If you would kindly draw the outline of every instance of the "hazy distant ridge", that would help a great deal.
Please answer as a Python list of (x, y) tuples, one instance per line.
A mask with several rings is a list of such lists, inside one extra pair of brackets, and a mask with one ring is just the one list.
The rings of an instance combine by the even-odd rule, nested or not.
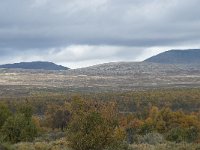
[(59, 65), (55, 64), (51, 62), (44, 62), (40, 61), (37, 61), (33, 62), (23, 62), (11, 64), (0, 65), (0, 68), (15, 69), (35, 69), (50, 70), (65, 70), (69, 69), (69, 68)]
[(155, 56), (149, 58), (144, 61), (146, 62), (158, 63), (169, 64), (192, 64), (196, 63), (196, 64), (200, 63), (200, 49), (192, 49), (188, 50), (172, 50), (161, 53)]

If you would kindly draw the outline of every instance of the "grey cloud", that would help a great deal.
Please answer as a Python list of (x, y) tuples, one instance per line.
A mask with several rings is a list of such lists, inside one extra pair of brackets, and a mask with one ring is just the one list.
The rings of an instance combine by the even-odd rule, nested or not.
[[(191, 15), (195, 21), (200, 21), (200, 17), (198, 15), (200, 11), (199, 9), (193, 9), (195, 5), (197, 7), (200, 2), (196, 0), (187, 1), (187, 0), (162, 1), (154, 0), (153, 1), (141, 0), (124, 1), (120, 0), (102, 0), (102, 2), (95, 0), (85, 0), (84, 2), (80, 0), (68, 1), (63, 0), (57, 1), (46, 0), (41, 2), (34, 0), (18, 0), (14, 1), (9, 0), (1, 2), (1, 19), (2, 24), (7, 24), (6, 28), (0, 29), (1, 38), (6, 38), (5, 42), (9, 42), (10, 39), (28, 42), (27, 48), (34, 46), (34, 43), (38, 43), (37, 38), (44, 42), (48, 48), (48, 43), (45, 43), (46, 40), (52, 43), (56, 46), (67, 44), (101, 44), (116, 45), (114, 44), (123, 45), (145, 45), (150, 46), (160, 44), (169, 44), (173, 41), (176, 41), (175, 33), (178, 35), (182, 34), (182, 30), (186, 30), (184, 36), (188, 36), (187, 32), (191, 31), (191, 28), (199, 28), (199, 26), (187, 22), (187, 25), (182, 25), (176, 22), (175, 24), (169, 21), (185, 19), (190, 21)], [(160, 38), (166, 40), (163, 43)], [(11, 42), (11, 45), (18, 46)], [(157, 36), (153, 37), (155, 33)]]
[[(50, 0), (2, 0), (0, 3), (0, 58), (10, 55), (13, 50), (12, 57), (19, 56), (25, 53), (27, 55), (42, 55), (49, 52), (53, 49), (58, 57), (53, 59), (58, 61), (60, 58), (58, 55), (61, 49), (65, 49), (72, 56), (65, 58), (71, 61), (78, 61), (97, 58), (102, 53), (98, 51), (104, 51), (105, 57), (116, 58), (120, 57), (127, 58), (131, 56), (133, 60), (144, 52), (144, 50), (150, 47), (170, 47), (182, 45), (199, 43), (200, 39), (200, 17), (199, 0), (144, 0), (72, 0), (60, 0), (56, 1)], [(75, 57), (68, 48), (73, 45), (83, 45), (83, 50), (87, 44), (90, 48), (95, 54), (90, 56), (91, 51), (85, 50), (85, 54), (79, 57)], [(102, 49), (102, 46), (119, 47), (111, 54), (108, 49)], [(99, 50), (95, 50), (90, 47), (99, 47)], [(122, 50), (118, 50), (123, 47), (127, 49)]]

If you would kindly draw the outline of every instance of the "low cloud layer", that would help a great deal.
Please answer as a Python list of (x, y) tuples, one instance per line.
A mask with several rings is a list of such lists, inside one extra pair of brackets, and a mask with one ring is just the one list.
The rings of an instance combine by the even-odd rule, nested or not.
[(51, 61), (74, 68), (100, 63), (112, 61), (139, 61), (165, 50), (177, 48), (200, 48), (200, 10), (198, 7), (200, 4), (200, 0), (151, 0), (125, 0), (75, 0), (71, 1), (67, 0), (60, 0), (56, 1), (50, 0), (1, 0), (0, 5), (0, 63), (10, 63), (18, 61), (29, 61), (38, 60)]

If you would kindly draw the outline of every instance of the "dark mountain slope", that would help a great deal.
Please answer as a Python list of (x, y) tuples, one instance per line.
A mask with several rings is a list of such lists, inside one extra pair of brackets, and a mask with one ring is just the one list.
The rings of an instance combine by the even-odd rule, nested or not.
[(65, 70), (69, 69), (69, 68), (59, 65), (57, 65), (51, 62), (44, 62), (40, 61), (37, 61), (33, 62), (23, 62), (11, 64), (0, 65), (0, 68), (16, 69), (18, 68), (23, 69), (35, 69), (50, 70)]
[(145, 62), (159, 63), (168, 64), (192, 64), (196, 63), (196, 64), (200, 63), (200, 49), (191, 49), (189, 50), (172, 50), (164, 52), (152, 57), (145, 60)]

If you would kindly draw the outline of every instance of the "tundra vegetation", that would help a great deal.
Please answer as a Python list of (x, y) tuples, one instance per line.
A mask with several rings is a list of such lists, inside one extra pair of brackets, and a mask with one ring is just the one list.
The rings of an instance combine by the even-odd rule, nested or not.
[(42, 94), (29, 97), (22, 97), (1, 99), (0, 104), (0, 149), (11, 150), (160, 150), (158, 149), (166, 150), (187, 149), (196, 150), (200, 149), (200, 89), (175, 89), (153, 90), (140, 91), (117, 93), (108, 93), (68, 94), (64, 95), (54, 93)]

